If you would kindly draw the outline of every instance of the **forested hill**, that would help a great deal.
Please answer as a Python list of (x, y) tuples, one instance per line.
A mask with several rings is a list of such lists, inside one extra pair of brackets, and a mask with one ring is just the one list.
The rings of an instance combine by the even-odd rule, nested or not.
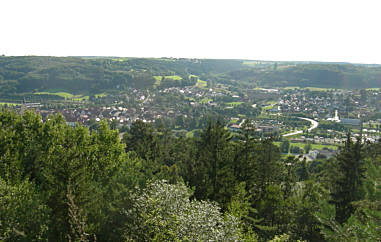
[(346, 64), (301, 64), (299, 65), (290, 65), (280, 66), (274, 65), (273, 70), (265, 69), (250, 69), (234, 71), (229, 73), (232, 79), (251, 81), (255, 81), (259, 86), (278, 87), (294, 86), (301, 87), (314, 87), (337, 88), (343, 88), (347, 89), (362, 88), (380, 87), (381, 81), (381, 67), (377, 66), (370, 66)]
[[(240, 81), (244, 84), (258, 86), (272, 87), (293, 86), (302, 86), (344, 88), (360, 88), (379, 87), (381, 83), (381, 66), (367, 65), (310, 63), (273, 62), (234, 60), (182, 59), (163, 58), (159, 59), (139, 58), (123, 58), (113, 57), (101, 58), (94, 57), (90, 58), (82, 57), (39, 57), (35, 56), (21, 57), (9, 57), (1, 56), (0, 61), (0, 95), (9, 94), (51, 90), (62, 90), (77, 94), (82, 93), (98, 93), (105, 90), (122, 90), (126, 88), (154, 88), (156, 82), (162, 78), (166, 86), (177, 85), (191, 85), (196, 81), (192, 77), (206, 81), (235, 83), (231, 81)], [(176, 80), (168, 78), (163, 77), (175, 76)]]
[(111, 89), (123, 89), (128, 87), (139, 88), (152, 88), (155, 81), (155, 76), (167, 76), (176, 75), (185, 80), (189, 79), (190, 74), (201, 76), (205, 78), (205, 74), (210, 75), (238, 69), (242, 67), (242, 61), (232, 60), (209, 60), (175, 59), (106, 58), (61, 57), (0, 57), (0, 86), (3, 91), (8, 90), (8, 92), (29, 92), (37, 90), (61, 89), (73, 93), (96, 93), (100, 90)]

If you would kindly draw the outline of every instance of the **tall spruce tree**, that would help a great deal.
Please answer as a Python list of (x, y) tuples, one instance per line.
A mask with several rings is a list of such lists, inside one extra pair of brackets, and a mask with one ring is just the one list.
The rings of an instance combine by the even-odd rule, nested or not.
[(233, 173), (233, 150), (230, 141), (232, 136), (229, 130), (225, 129), (224, 124), (219, 119), (215, 122), (209, 120), (208, 124), (202, 131), (200, 135), (200, 139), (197, 145), (198, 149), (196, 167), (197, 165), (197, 176), (199, 179), (196, 184), (190, 184), (196, 186), (195, 196), (200, 199), (211, 199), (222, 203), (226, 205), (230, 200), (232, 190), (235, 186), (235, 179)]
[(280, 182), (281, 178), (281, 174), (282, 168), (279, 161), (280, 159), (280, 151), (278, 147), (273, 144), (273, 139), (269, 138), (262, 141), (258, 147), (256, 152), (257, 154), (257, 191), (259, 200), (266, 192), (266, 187), (271, 184)]
[(365, 164), (364, 160), (363, 145), (359, 139), (354, 143), (351, 139), (350, 131), (347, 135), (347, 140), (344, 147), (336, 158), (336, 167), (338, 174), (333, 185), (333, 190), (331, 194), (333, 200), (332, 202), (336, 208), (336, 221), (343, 224), (350, 216), (354, 212), (354, 208), (352, 202), (362, 199), (363, 194), (362, 189), (362, 184), (364, 177), (365, 170), (364, 166)]
[(236, 148), (234, 166), (235, 177), (241, 182), (245, 182), (247, 190), (249, 189), (256, 183), (254, 180), (256, 176), (256, 170), (255, 172), (256, 166), (256, 149), (258, 146), (258, 141), (254, 137), (255, 127), (251, 120), (246, 120), (243, 124), (239, 133), (240, 134), (240, 138), (235, 147)]

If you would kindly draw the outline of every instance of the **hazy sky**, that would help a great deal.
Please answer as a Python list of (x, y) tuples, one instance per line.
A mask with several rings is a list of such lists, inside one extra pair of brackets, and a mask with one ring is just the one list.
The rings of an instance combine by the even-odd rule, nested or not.
[(237, 0), (186, 0), (107, 0), (102, 1), (92, 0), (0, 0), (0, 54), (12, 55), (102, 56), (149, 57), (237, 58), (241, 59), (280, 60), (341, 61), (361, 63), (381, 63), (381, 0), (375, 0), (253, 0), (249, 1)]

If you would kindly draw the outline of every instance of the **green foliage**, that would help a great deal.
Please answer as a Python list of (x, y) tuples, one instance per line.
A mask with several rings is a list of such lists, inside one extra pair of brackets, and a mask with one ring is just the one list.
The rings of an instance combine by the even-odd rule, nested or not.
[(0, 110), (0, 241), (34, 241), (38, 240), (65, 241), (84, 241), (88, 240), (109, 241), (135, 240), (140, 241), (203, 241), (207, 240), (226, 241), (236, 240), (251, 241), (263, 240), (292, 241), (302, 240), (313, 241), (376, 241), (380, 239), (381, 205), (381, 153), (378, 144), (365, 144), (348, 140), (337, 156), (329, 160), (319, 161), (321, 167), (290, 157), (281, 161), (280, 150), (271, 139), (255, 139), (252, 121), (246, 121), (238, 134), (234, 137), (221, 120), (211, 121), (193, 138), (175, 137), (170, 130), (160, 125), (156, 128), (149, 124), (138, 121), (131, 126), (121, 141), (117, 130), (112, 130), (106, 122), (101, 122), (98, 128), (91, 131), (80, 125), (69, 127), (61, 115), (50, 116), (44, 123), (34, 112), (25, 112), (22, 116), (8, 110)]
[(348, 133), (348, 138), (344, 148), (337, 157), (336, 162), (337, 175), (334, 181), (333, 190), (331, 195), (336, 208), (336, 220), (340, 223), (344, 223), (354, 211), (354, 209), (351, 203), (362, 199), (364, 194), (363, 193), (362, 185), (364, 177), (365, 169), (364, 165), (365, 165), (363, 150), (363, 146), (359, 140), (354, 144), (350, 138), (350, 133)]
[(304, 152), (304, 150), (298, 146), (291, 146), (290, 149), (290, 153), (295, 154), (303, 154)]
[(257, 199), (261, 199), (265, 193), (267, 186), (272, 184), (277, 183), (281, 180), (281, 174), (283, 166), (280, 163), (280, 151), (278, 147), (273, 144), (272, 139), (264, 139), (258, 146), (256, 150), (257, 154), (256, 158), (257, 160), (256, 166), (257, 174), (257, 180), (256, 184), (258, 193)]
[(200, 134), (200, 138), (197, 144), (196, 165), (198, 168), (194, 178), (189, 185), (196, 186), (195, 197), (199, 199), (211, 199), (220, 202), (225, 208), (233, 194), (231, 188), (235, 186), (236, 181), (233, 175), (233, 153), (232, 146), (229, 144), (232, 137), (230, 131), (226, 129), (221, 120), (214, 122), (211, 119)]
[[(130, 88), (149, 89), (156, 87), (162, 88), (174, 86), (178, 87), (195, 85), (201, 88), (214, 88), (216, 82), (252, 86), (255, 79), (255, 85), (270, 87), (288, 87), (292, 86), (307, 87), (311, 90), (324, 90), (321, 88), (358, 88), (379, 87), (379, 77), (381, 69), (373, 66), (344, 64), (284, 64), (279, 63), (275, 65), (264, 63), (252, 66), (241, 60), (211, 60), (173, 59), (168, 61), (167, 59), (131, 58), (126, 59), (104, 58), (56, 57), (46, 57), (31, 56), (27, 57), (6, 57), (0, 58), (0, 96), (7, 97), (27, 92), (42, 92), (52, 90), (58, 90), (76, 95), (86, 95), (77, 99), (88, 98), (88, 94), (98, 94), (106, 91), (125, 90)], [(52, 98), (50, 94), (46, 94), (43, 98)], [(275, 68), (278, 64), (281, 68)], [(58, 95), (53, 98), (61, 98)]]
[(278, 86), (287, 87), (303, 87), (336, 88), (348, 88), (348, 89), (372, 87), (377, 87), (378, 79), (381, 69), (367, 66), (357, 66), (350, 64), (301, 64), (297, 65), (291, 65), (275, 69), (267, 68), (265, 72), (260, 68), (243, 69), (230, 72), (228, 76), (235, 80), (257, 80), (257, 84), (260, 86), (265, 86), (274, 87)]
[(0, 178), (0, 241), (47, 241), (47, 235), (50, 224), (50, 210), (44, 203), (42, 197), (32, 183), (25, 181), (18, 184), (12, 185), (7, 184), (7, 182)]
[(0, 95), (8, 95), (23, 92), (31, 92), (36, 90), (43, 91), (54, 89), (64, 90), (69, 93), (78, 94), (92, 93), (93, 94), (101, 93), (107, 90), (134, 88), (148, 89), (153, 87), (158, 77), (163, 77), (160, 81), (160, 85), (178, 86), (191, 85), (195, 85), (199, 79), (194, 75), (203, 75), (203, 77), (208, 77), (215, 72), (220, 73), (241, 68), (242, 61), (236, 60), (204, 60), (197, 62), (185, 59), (166, 61), (159, 59), (155, 59), (129, 58), (122, 61), (111, 58), (91, 58), (69, 57), (34, 57), (6, 57), (0, 58)]
[(289, 152), (290, 147), (290, 143), (289, 140), (286, 140), (282, 142), (281, 145), (280, 149), (282, 153), (284, 153), (288, 154)]
[(379, 241), (381, 238), (381, 234), (380, 230), (381, 226), (381, 213), (378, 208), (378, 210), (361, 209), (361, 213), (354, 214), (343, 224), (338, 223), (335, 219), (335, 211), (334, 207), (327, 204), (325, 204), (321, 212), (317, 214), (317, 217), (321, 223), (322, 233), (327, 241)]
[[(345, 222), (340, 224), (336, 219), (338, 217), (336, 213), (342, 211), (342, 209), (337, 211), (333, 205), (324, 204), (323, 208), (320, 213), (317, 213), (317, 217), (322, 224), (322, 233), (327, 240), (336, 241), (379, 241), (381, 238), (381, 206), (380, 202), (381, 198), (381, 188), (380, 184), (381, 178), (381, 170), (378, 161), (378, 159), (373, 157), (373, 159), (369, 159), (366, 164), (361, 163), (366, 169), (364, 176), (359, 177), (361, 181), (360, 185), (362, 186), (360, 191), (361, 197), (358, 196), (356, 200), (351, 201), (349, 205), (352, 212), (349, 217)], [(347, 143), (345, 147), (348, 149), (357, 149), (362, 148), (357, 144), (349, 144)], [(370, 150), (378, 146), (380, 144), (372, 144)], [(359, 150), (351, 152), (353, 155), (358, 154)]]
[(241, 235), (238, 228), (239, 224), (238, 220), (231, 215), (223, 215), (218, 206), (212, 203), (194, 200), (189, 200), (191, 194), (185, 184), (171, 185), (163, 181), (157, 181), (152, 183), (145, 189), (134, 195), (132, 207), (124, 211), (131, 219), (131, 223), (125, 224), (125, 240), (148, 241), (204, 241), (208, 240), (219, 241), (233, 241), (238, 239)]
[(310, 151), (312, 147), (311, 143), (308, 142), (306, 145), (305, 143), (304, 150), (307, 155)]
[(291, 218), (289, 224), (289, 228), (291, 232), (291, 237), (295, 239), (299, 239), (300, 238), (307, 241), (322, 241), (323, 239), (320, 233), (320, 221), (316, 218), (315, 214), (321, 209), (325, 200), (328, 195), (328, 191), (323, 188), (319, 183), (314, 183), (316, 182), (312, 180), (301, 183), (297, 183), (297, 187), (295, 189), (293, 195), (289, 199), (289, 204), (291, 212)]
[(127, 151), (134, 151), (142, 158), (147, 160), (151, 160), (155, 158), (156, 152), (157, 143), (154, 134), (154, 129), (152, 125), (145, 123), (140, 120), (138, 120), (132, 124), (128, 132), (124, 134), (123, 141), (125, 142)]
[(69, 241), (89, 241), (88, 237), (86, 219), (83, 217), (81, 209), (77, 207), (74, 201), (74, 196), (72, 195), (70, 183), (70, 178), (67, 187), (67, 192), (66, 196), (68, 201), (67, 203), (68, 207), (69, 222), (71, 230), (67, 235)]
[(41, 117), (30, 112), (26, 112), (23, 116), (19, 116), (9, 111), (0, 112), (2, 127), (0, 135), (5, 138), (1, 140), (0, 158), (1, 176), (8, 184), (18, 184), (26, 179), (36, 184), (39, 193), (43, 194), (44, 202), (55, 215), (50, 217), (51, 222), (48, 233), (51, 240), (65, 240), (70, 231), (68, 204), (66, 190), (70, 180), (74, 204), (84, 212), (83, 216), (88, 218), (90, 224), (89, 231), (95, 233), (103, 223), (102, 219), (107, 213), (108, 202), (103, 199), (109, 195), (108, 186), (112, 177), (117, 173), (118, 168), (125, 156), (124, 147), (120, 142), (117, 131), (111, 131), (106, 123), (101, 124), (99, 131), (95, 132), (90, 136), (88, 130), (81, 126), (71, 127), (67, 126), (64, 119), (58, 115), (50, 117), (45, 123), (41, 122)]
[(281, 234), (283, 235), (277, 235), (272, 239), (268, 241), (271, 242), (285, 242), (290, 241), (289, 238), (290, 240), (290, 236), (286, 234)]

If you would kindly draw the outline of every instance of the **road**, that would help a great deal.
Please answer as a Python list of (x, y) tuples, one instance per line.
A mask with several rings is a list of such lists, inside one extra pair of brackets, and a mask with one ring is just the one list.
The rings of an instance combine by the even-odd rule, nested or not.
[(243, 119), (241, 123), (240, 122), (239, 127), (243, 127), (242, 126), (245, 121), (245, 119)]
[[(308, 132), (309, 132), (318, 127), (318, 122), (312, 119), (299, 117), (297, 118), (311, 122), (311, 126), (308, 130)], [(299, 130), (295, 131), (291, 133), (288, 133), (281, 136), (285, 137), (290, 136), (303, 133), (303, 131), (302, 130)]]
[(308, 132), (312, 131), (313, 129), (317, 128), (319, 123), (316, 121), (312, 119), (306, 118), (298, 118), (304, 120), (311, 122), (312, 126), (308, 129)]

